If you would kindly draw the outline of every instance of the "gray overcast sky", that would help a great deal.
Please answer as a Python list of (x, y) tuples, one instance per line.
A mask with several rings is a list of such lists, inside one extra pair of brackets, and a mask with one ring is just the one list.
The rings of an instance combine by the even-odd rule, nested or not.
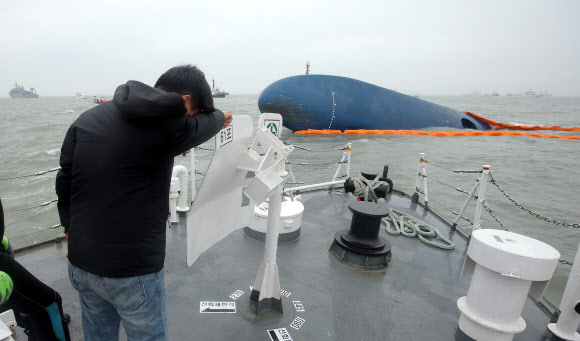
[(218, 87), (233, 94), (259, 94), (266, 86), (279, 79), (304, 73), (306, 60), (311, 62), (311, 73), (346, 76), (405, 93), (419, 93), (423, 95), (461, 95), (477, 90), (483, 92), (517, 93), (531, 89), (550, 92), (556, 95), (580, 96), (580, 0), (525, 1), (521, 0), (452, 1), (448, 0), (405, 1), (372, 1), (360, 0), (338, 1), (209, 1), (58, 1), (17, 1), (1, 0), (0, 5), (0, 96), (6, 98), (15, 80), (27, 87), (35, 87), (41, 96), (73, 96), (78, 90), (90, 95), (111, 95), (118, 84), (134, 79), (153, 85), (160, 74), (172, 66), (184, 63), (195, 64), (203, 70), (209, 83), (214, 77)]

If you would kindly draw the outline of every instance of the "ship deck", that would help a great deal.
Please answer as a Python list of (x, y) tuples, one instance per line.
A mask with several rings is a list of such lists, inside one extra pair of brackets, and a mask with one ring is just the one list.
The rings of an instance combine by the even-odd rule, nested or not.
[[(392, 258), (390, 268), (381, 272), (365, 272), (354, 270), (336, 261), (328, 252), (336, 232), (350, 227), (351, 213), (347, 207), (355, 198), (350, 195), (324, 190), (301, 194), (305, 208), (300, 239), (290, 244), (278, 245), (278, 262), (281, 287), (288, 296), (282, 296), (284, 314), (268, 313), (256, 316), (250, 305), (250, 293), (264, 250), (264, 243), (246, 237), (240, 228), (207, 251), (189, 268), (186, 263), (186, 215), (181, 215), (179, 224), (167, 229), (167, 253), (165, 265), (168, 320), (171, 340), (271, 340), (267, 330), (285, 327), (293, 340), (468, 340), (458, 327), (459, 311), (456, 304), (458, 298), (466, 295), (470, 279), (460, 276), (468, 245), (466, 239), (457, 232), (451, 232), (446, 222), (431, 212), (425, 212), (421, 205), (413, 204), (407, 196), (394, 193), (385, 200), (389, 207), (411, 214), (435, 226), (446, 236), (455, 242), (456, 248), (450, 251), (433, 248), (414, 238), (388, 235), (382, 227), (380, 234), (392, 243)], [(62, 294), (65, 311), (71, 315), (70, 329), (72, 340), (82, 340), (81, 311), (77, 293), (71, 286), (67, 274), (66, 243), (42, 246), (17, 253), (17, 260), (43, 281)], [(532, 299), (528, 297), (522, 315), (528, 325), (524, 332), (515, 335), (515, 340), (548, 340), (551, 336), (546, 327), (550, 320), (549, 314)], [(236, 302), (236, 313), (200, 313), (201, 301)], [(304, 321), (299, 329), (292, 328), (291, 324), (298, 317)], [(296, 311), (292, 301), (300, 301), (304, 308), (303, 312)], [(235, 300), (228, 296), (239, 290), (244, 292)], [(27, 340), (19, 328), (19, 340)], [(122, 331), (121, 340), (126, 339)]]

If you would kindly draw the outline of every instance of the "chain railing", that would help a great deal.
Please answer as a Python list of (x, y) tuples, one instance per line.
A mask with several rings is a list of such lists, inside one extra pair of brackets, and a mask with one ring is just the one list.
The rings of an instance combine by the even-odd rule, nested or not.
[[(322, 152), (343, 151), (343, 154), (340, 160), (336, 161), (322, 162), (302, 162), (290, 160), (285, 161), (290, 175), (291, 181), (286, 182), (286, 184), (304, 184), (301, 182), (297, 181), (291, 167), (292, 165), (299, 166), (317, 166), (338, 165), (337, 169), (331, 182), (336, 183), (328, 186), (333, 187), (337, 184), (344, 178), (348, 177), (350, 172), (350, 163), (351, 143), (346, 143), (348, 144), (335, 147), (331, 149), (321, 149), (317, 150), (296, 145), (290, 144), (295, 148), (310, 152)], [(340, 174), (338, 173), (342, 171), (342, 167), (346, 167), (346, 173)], [(282, 140), (283, 143), (288, 144), (286, 141)]]
[[(422, 174), (418, 172), (417, 175), (421, 177), (425, 177), (443, 185), (450, 187), (459, 192), (464, 194), (469, 195), (470, 193), (460, 188), (454, 187), (454, 186), (443, 182), (439, 180), (429, 176)], [(477, 199), (477, 196), (475, 196), (473, 197)]]
[[(338, 146), (328, 149), (313, 149), (293, 144), (290, 144), (295, 148), (310, 152), (324, 152), (341, 151), (348, 150), (348, 146), (346, 145), (342, 145)], [(285, 144), (289, 144), (289, 143), (283, 140), (281, 141)]]
[(199, 147), (194, 147), (195, 150), (199, 150), (208, 151), (214, 152), (215, 150), (211, 148), (200, 147), (198, 146)]
[(286, 164), (289, 165), (297, 165), (308, 166), (313, 165), (311, 166), (322, 165), (343, 164), (349, 163), (347, 162), (349, 161), (344, 161), (326, 162), (311, 163), (301, 162), (295, 162), (287, 161)]
[(20, 235), (7, 237), (9, 239), (17, 239), (28, 236), (33, 235), (39, 233), (45, 232), (51, 230), (53, 230), (59, 227), (63, 227), (62, 226), (61, 224), (57, 224), (52, 226), (51, 227), (39, 230), (24, 234)]
[(486, 210), (495, 220), (500, 226), (503, 230), (508, 231), (509, 231), (509, 228), (499, 220), (492, 209), (487, 202), (487, 200), (484, 200), (483, 205), (483, 206)]
[(518, 202), (514, 199), (499, 185), (498, 181), (494, 179), (490, 172), (490, 182), (499, 189), (502, 194), (511, 202), (516, 206), (523, 210), (525, 212), (537, 218), (554, 224), (563, 226), (567, 227), (580, 228), (580, 223), (571, 223), (562, 221), (544, 216), (538, 213), (532, 211)]
[[(447, 210), (456, 216), (459, 216), (459, 213), (458, 213), (441, 202), (435, 199), (431, 198), (431, 200)], [(473, 225), (473, 222), (468, 218), (462, 215), (460, 218), (468, 222), (472, 225)], [(416, 191), (424, 195), (424, 193), (420, 188), (416, 188)]]
[(454, 170), (444, 167), (432, 162), (425, 159), (422, 160), (426, 163), (428, 163), (438, 168), (439, 168), (455, 173), (482, 173), (482, 170)]
[[(541, 220), (561, 226), (576, 228), (580, 228), (580, 224), (567, 222), (552, 218), (547, 217), (533, 211), (517, 201), (503, 189), (497, 180), (492, 175), (489, 171), (489, 182), (493, 184), (510, 202), (525, 212)], [(485, 199), (482, 199), (482, 206), (501, 228), (506, 231), (510, 231), (509, 227), (499, 219), (496, 213)], [(434, 163), (429, 161), (422, 154), (420, 161), (450, 172), (457, 173), (477, 173), (481, 174), (483, 170), (454, 170)], [(422, 173), (424, 171), (420, 166), (420, 169), (417, 173), (418, 178), (424, 178), (432, 180), (438, 183), (451, 188), (461, 193), (469, 195), (470, 193), (459, 188)], [(457, 216), (460, 215), (440, 202), (432, 198), (429, 199), (448, 210)], [(424, 195), (426, 195), (424, 191), (420, 189), (418, 185), (420, 183), (417, 179), (417, 183), (415, 187), (415, 192)], [(564, 259), (560, 259), (559, 262), (566, 265), (572, 265), (573, 263)], [(475, 224), (463, 216), (459, 217), (469, 222), (472, 226)], [(477, 195), (473, 195), (474, 198), (478, 199)]]
[[(552, 218), (547, 217), (533, 211), (517, 201), (503, 189), (499, 183), (490, 172), (489, 175), (489, 181), (513, 204), (525, 212), (541, 220), (561, 226), (576, 228), (580, 228), (580, 224), (567, 222)], [(504, 223), (500, 221), (496, 214), (487, 201), (483, 200), (483, 207), (504, 231), (509, 231), (509, 228)], [(349, 160), (342, 160), (337, 162), (320, 162), (316, 163), (298, 162), (287, 161), (287, 165), (293, 165), (306, 166), (339, 164), (349, 164)], [(39, 176), (60, 170), (60, 167), (42, 171), (36, 173), (3, 178), (0, 181), (17, 179), (29, 177)], [(418, 177), (426, 178), (451, 188), (458, 192), (469, 195), (470, 193), (462, 189), (422, 173), (418, 172)], [(455, 173), (482, 173), (482, 170), (453, 170), (442, 166), (422, 158), (422, 161), (441, 169)], [(340, 151), (349, 150), (348, 145), (331, 149), (315, 150), (309, 148), (293, 145), (296, 148), (311, 152), (319, 152)], [(53, 200), (34, 206), (4, 211), (10, 213), (33, 209), (47, 206), (58, 201), (58, 198)], [(20, 238), (55, 229), (62, 225), (58, 224), (48, 228), (12, 237), (12, 239)], [(458, 216), (459, 214), (435, 199), (431, 198), (431, 200)], [(560, 258), (560, 263), (568, 265), (572, 265), (574, 263)], [(195, 147), (196, 150), (213, 151), (213, 149), (201, 147)], [(473, 225), (473, 221), (463, 216), (459, 217)], [(415, 191), (424, 195), (426, 193), (416, 186)], [(205, 176), (205, 173), (195, 170), (195, 174)], [(339, 175), (334, 178), (343, 178), (348, 176), (348, 174)], [(472, 196), (477, 199), (476, 195)], [(293, 182), (297, 184), (300, 182)]]
[(57, 171), (61, 169), (60, 167), (56, 167), (58, 168), (53, 168), (48, 170), (36, 172), (36, 173), (24, 175), (9, 177), (5, 178), (1, 178), (0, 181), (18, 179), (23, 178), (36, 176), (40, 176), (48, 173)]
[(31, 209), (43, 207), (55, 202), (58, 202), (58, 199), (53, 199), (53, 200), (46, 202), (40, 204), (35, 206), (23, 208), (10, 210), (7, 210), (4, 212), (8, 213), (17, 212)]
[[(455, 173), (463, 173), (470, 174), (477, 173), (481, 174), (483, 170), (453, 170), (434, 163), (427, 160), (424, 153), (420, 153), (420, 157), (419, 168), (417, 172), (417, 179), (415, 185), (415, 194), (413, 195), (412, 202), (417, 202), (418, 198), (418, 193), (421, 193), (425, 198), (425, 202), (426, 210), (428, 210), (427, 193), (427, 184), (426, 179), (430, 179), (440, 184), (453, 189), (458, 192), (470, 196), (471, 194), (467, 191), (427, 175), (425, 165), (428, 163), (438, 168)], [(472, 226), (474, 223), (463, 215), (463, 210), (459, 213), (447, 207), (440, 202), (432, 198), (431, 200), (450, 211), (461, 219), (468, 221)], [(421, 182), (422, 182), (425, 189), (424, 191), (420, 189)], [(468, 199), (469, 201), (472, 197), (478, 199), (477, 195), (474, 195)], [(454, 229), (456, 224), (453, 224), (452, 230)], [(420, 181), (421, 177), (425, 181)]]

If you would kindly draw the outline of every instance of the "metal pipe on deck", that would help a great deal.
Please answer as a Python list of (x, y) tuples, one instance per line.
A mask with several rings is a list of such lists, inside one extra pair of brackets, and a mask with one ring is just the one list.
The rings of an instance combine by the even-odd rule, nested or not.
[(458, 223), (461, 218), (462, 217), (467, 206), (471, 201), (475, 194), (475, 191), (478, 189), (479, 185), (479, 180), (477, 180), (469, 194), (469, 195), (459, 213), (457, 217), (451, 226), (451, 230), (455, 231)]
[(177, 216), (177, 200), (179, 196), (180, 185), (178, 179), (179, 178), (172, 178), (171, 180), (170, 187), (169, 197), (170, 219), (170, 224), (176, 224), (178, 223)]
[(252, 290), (250, 300), (257, 304), (257, 308), (256, 313), (258, 314), (264, 310), (272, 310), (282, 314), (283, 310), (280, 289), (279, 275), (276, 260), (277, 245), (280, 227), (281, 227), (280, 220), (282, 196), (282, 187), (278, 185), (278, 189), (270, 196), (269, 201), (264, 257), (261, 262), (259, 268)]
[(338, 181), (334, 181), (316, 184), (307, 185), (289, 188), (284, 189), (283, 192), (285, 193), (289, 193), (299, 191), (307, 190), (311, 189), (320, 188), (337, 185), (344, 184), (345, 180), (336, 180)]
[(426, 165), (424, 161), (425, 159), (425, 154), (421, 152), (421, 162), (423, 178), (424, 194), (425, 199), (424, 197), (425, 210), (429, 212), (428, 197), (427, 176), (426, 171)]
[(189, 206), (187, 206), (187, 199), (188, 177), (188, 172), (186, 167), (182, 165), (177, 165), (173, 167), (172, 175), (172, 179), (177, 178), (179, 179), (179, 205), (175, 208), (179, 212), (189, 212)]
[(560, 305), (561, 312), (558, 319), (557, 323), (552, 323), (548, 324), (548, 328), (552, 333), (561, 338), (567, 340), (580, 340), (580, 334), (576, 331), (580, 322), (580, 245), (579, 245), (564, 293)]
[(190, 149), (191, 157), (190, 165), (191, 173), (191, 205), (193, 205), (193, 201), (195, 200), (196, 192), (196, 177), (195, 170), (196, 172), (195, 161), (195, 148)]

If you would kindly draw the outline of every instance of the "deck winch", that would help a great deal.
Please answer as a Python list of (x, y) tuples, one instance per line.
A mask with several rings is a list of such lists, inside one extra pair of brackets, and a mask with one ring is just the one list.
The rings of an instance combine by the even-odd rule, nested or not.
[(334, 241), (329, 250), (335, 258), (351, 267), (358, 269), (377, 271), (385, 270), (389, 265), (391, 258), (391, 244), (384, 238), (379, 235), (382, 218), (388, 215), (389, 209), (385, 203), (375, 203), (364, 201), (357, 201), (348, 205), (349, 210), (353, 212), (350, 229), (340, 231), (335, 234)]

